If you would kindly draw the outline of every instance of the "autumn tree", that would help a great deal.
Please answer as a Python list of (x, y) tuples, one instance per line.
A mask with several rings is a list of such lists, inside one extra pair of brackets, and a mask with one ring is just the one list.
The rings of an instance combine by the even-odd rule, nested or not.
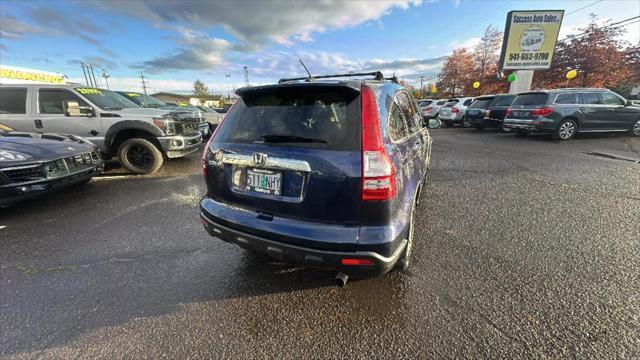
[[(568, 86), (583, 87), (596, 87), (615, 88), (630, 81), (638, 81), (637, 76), (638, 56), (634, 47), (628, 47), (626, 42), (619, 39), (624, 32), (623, 28), (600, 25), (594, 21), (585, 28), (580, 29), (580, 33), (558, 41), (551, 68), (544, 71), (535, 71), (533, 88), (555, 88)], [(572, 69), (578, 70), (578, 76), (569, 82), (565, 78), (566, 72)]]
[(460, 94), (464, 94), (470, 91), (474, 75), (474, 62), (473, 55), (466, 48), (453, 49), (455, 50), (445, 59), (438, 83), (436, 85), (440, 92), (454, 96)]
[(491, 25), (489, 25), (485, 30), (484, 34), (479, 43), (474, 48), (472, 52), (477, 73), (477, 79), (481, 84), (485, 82), (485, 79), (489, 77), (496, 72), (499, 59), (499, 56), (503, 33)]

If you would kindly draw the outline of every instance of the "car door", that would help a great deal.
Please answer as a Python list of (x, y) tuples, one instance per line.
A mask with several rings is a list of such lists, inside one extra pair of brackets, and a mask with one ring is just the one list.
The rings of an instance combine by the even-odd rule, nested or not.
[(634, 123), (638, 112), (631, 108), (626, 106), (626, 100), (614, 93), (606, 91), (602, 93), (604, 104), (606, 108), (605, 114), (606, 128), (609, 130), (629, 130)]
[(18, 131), (35, 131), (35, 127), (31, 118), (30, 95), (28, 87), (12, 86), (10, 87), (4, 87), (0, 88), (0, 122)]
[(604, 105), (601, 93), (597, 92), (584, 92), (580, 94), (580, 100), (581, 104), (579, 105), (582, 116), (579, 126), (579, 130), (587, 132), (602, 131), (606, 129), (606, 120), (605, 112), (608, 111)]
[(402, 91), (397, 94), (396, 98), (400, 109), (404, 118), (408, 135), (404, 145), (405, 147), (404, 152), (405, 162), (404, 164), (408, 182), (416, 186), (423, 174), (425, 165), (424, 158), (424, 150), (425, 146), (419, 124), (416, 110), (415, 110), (413, 98), (406, 91)]
[(64, 113), (63, 101), (77, 101), (80, 106), (91, 106), (76, 94), (69, 90), (62, 88), (43, 87), (38, 89), (37, 96), (37, 113), (34, 119), (35, 128), (39, 131), (72, 134), (84, 137), (99, 145), (103, 142), (104, 136), (101, 126), (101, 122), (95, 107), (94, 108), (94, 113), (88, 116), (70, 117)]

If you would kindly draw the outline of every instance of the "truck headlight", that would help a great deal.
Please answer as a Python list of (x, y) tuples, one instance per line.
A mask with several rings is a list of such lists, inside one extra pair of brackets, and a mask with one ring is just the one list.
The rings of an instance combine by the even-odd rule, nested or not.
[(32, 156), (22, 153), (10, 150), (0, 150), (0, 161), (22, 161), (27, 160), (32, 158)]
[(160, 117), (154, 117), (153, 120), (154, 125), (161, 129), (168, 135), (173, 135), (177, 133), (176, 127), (176, 123), (172, 118)]

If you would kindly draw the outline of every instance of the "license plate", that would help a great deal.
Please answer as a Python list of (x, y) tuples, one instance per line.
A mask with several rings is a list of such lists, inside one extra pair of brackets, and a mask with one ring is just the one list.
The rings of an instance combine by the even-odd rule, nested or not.
[(515, 114), (514, 115), (518, 117), (524, 117), (528, 116), (528, 112), (524, 111), (517, 111), (513, 113)]
[(245, 189), (251, 191), (267, 194), (279, 195), (281, 194), (282, 178), (282, 173), (278, 171), (263, 169), (247, 169), (246, 184)]

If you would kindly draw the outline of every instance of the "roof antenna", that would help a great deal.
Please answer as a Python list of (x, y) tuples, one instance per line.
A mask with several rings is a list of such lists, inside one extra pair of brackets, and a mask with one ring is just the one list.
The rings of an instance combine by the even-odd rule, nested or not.
[(306, 81), (311, 81), (313, 78), (309, 70), (302, 60), (299, 57), (298, 59), (300, 63), (301, 63), (308, 75), (308, 80)]

